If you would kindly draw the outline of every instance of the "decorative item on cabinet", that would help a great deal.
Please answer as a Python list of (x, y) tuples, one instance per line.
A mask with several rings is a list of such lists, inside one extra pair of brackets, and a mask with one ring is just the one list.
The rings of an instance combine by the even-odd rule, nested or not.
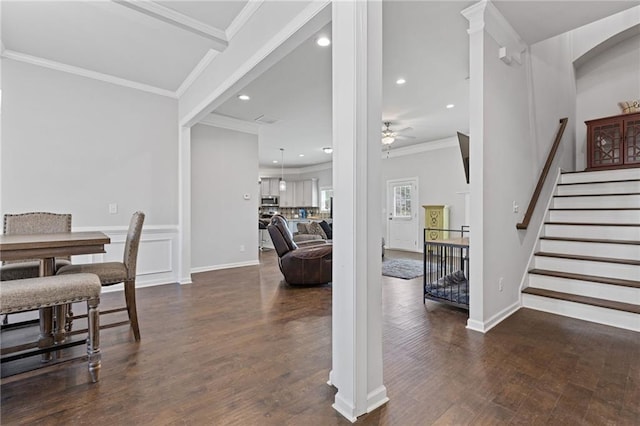
[(425, 228), (428, 229), (424, 236), (429, 240), (445, 240), (449, 238), (449, 232), (445, 230), (449, 229), (449, 213), (450, 207), (447, 205), (423, 205), (425, 212)]
[(587, 129), (587, 170), (612, 169), (634, 167), (640, 167), (640, 113), (630, 113), (586, 121)]

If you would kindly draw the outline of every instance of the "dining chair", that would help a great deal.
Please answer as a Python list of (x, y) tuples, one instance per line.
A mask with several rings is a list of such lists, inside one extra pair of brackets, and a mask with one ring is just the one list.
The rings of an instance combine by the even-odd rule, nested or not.
[(137, 313), (135, 292), (135, 288), (137, 257), (142, 228), (145, 216), (144, 212), (138, 211), (133, 214), (130, 222), (126, 239), (123, 258), (123, 262), (107, 262), (64, 266), (57, 271), (57, 275), (80, 273), (94, 273), (99, 277), (102, 286), (109, 286), (121, 283), (124, 283), (124, 291), (126, 307), (101, 311), (101, 315), (124, 311), (126, 310), (128, 314), (129, 320), (105, 325), (100, 328), (108, 328), (121, 325), (130, 324), (136, 341), (140, 341), (140, 334)]
[[(62, 233), (71, 232), (72, 215), (46, 212), (27, 212), (29, 213), (9, 214), (4, 214), (3, 232), (7, 235), (42, 234)], [(29, 260), (25, 260), (3, 261), (3, 264), (0, 268), (0, 281), (5, 281), (19, 279), (34, 278), (40, 276), (40, 263), (38, 259), (33, 259)], [(69, 257), (55, 259), (55, 269), (71, 264)]]

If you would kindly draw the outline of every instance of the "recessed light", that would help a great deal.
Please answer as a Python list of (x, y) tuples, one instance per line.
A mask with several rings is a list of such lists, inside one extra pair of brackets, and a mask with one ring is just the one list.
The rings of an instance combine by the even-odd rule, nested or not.
[(272, 161), (274, 164), (278, 163), (278, 160), (274, 160)]
[(404, 78), (400, 78), (396, 80), (396, 84), (398, 85), (402, 85), (406, 83), (406, 80)]
[(324, 153), (327, 154), (331, 154), (333, 151), (334, 150), (330, 147), (326, 147), (322, 148)]
[(446, 107), (447, 109), (451, 109), (455, 107), (455, 105), (453, 104), (447, 104)]
[(326, 36), (320, 36), (316, 41), (317, 44), (322, 47), (326, 47), (330, 45), (331, 44), (331, 40)]
[(299, 154), (299, 157), (303, 157), (306, 155), (302, 154)]
[(242, 94), (238, 96), (238, 99), (245, 101), (251, 100), (249, 96), (245, 94)]

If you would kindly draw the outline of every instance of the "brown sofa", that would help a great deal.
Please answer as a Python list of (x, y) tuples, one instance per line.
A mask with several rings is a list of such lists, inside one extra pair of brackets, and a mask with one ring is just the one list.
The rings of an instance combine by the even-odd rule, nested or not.
[(332, 281), (332, 244), (326, 243), (318, 244), (318, 240), (310, 241), (311, 245), (299, 245), (293, 241), (293, 237), (287, 225), (286, 218), (276, 214), (267, 228), (279, 258), (279, 267), (288, 283), (294, 285), (303, 285), (324, 284)]

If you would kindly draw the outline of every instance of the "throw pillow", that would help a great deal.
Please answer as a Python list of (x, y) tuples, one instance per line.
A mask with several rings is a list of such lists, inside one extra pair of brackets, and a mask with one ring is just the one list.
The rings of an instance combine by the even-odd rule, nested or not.
[(316, 235), (320, 235), (322, 239), (328, 239), (326, 234), (321, 226), (318, 222), (312, 222), (306, 225), (309, 232)]
[(307, 228), (307, 224), (306, 223), (298, 222), (297, 225), (297, 229), (299, 234), (308, 234), (313, 233)]
[(324, 220), (319, 223), (327, 238), (327, 239), (332, 240), (332, 229), (328, 223)]

